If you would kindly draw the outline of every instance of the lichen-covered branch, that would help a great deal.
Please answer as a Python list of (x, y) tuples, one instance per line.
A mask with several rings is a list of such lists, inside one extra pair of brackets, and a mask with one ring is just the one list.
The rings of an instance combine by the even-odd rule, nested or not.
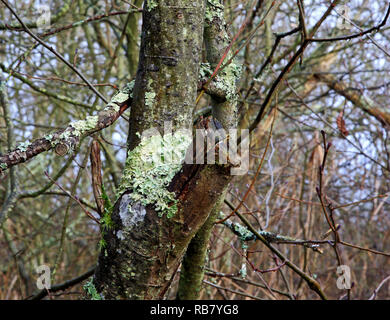
[[(319, 247), (319, 243), (329, 243), (326, 241), (314, 241), (297, 239), (292, 237), (282, 235), (267, 231), (261, 230), (257, 233), (261, 235), (270, 243), (280, 243), (291, 244), (302, 245), (313, 250), (317, 252), (322, 253)], [(241, 241), (254, 241), (258, 239), (255, 234), (251, 232), (248, 228), (238, 223), (232, 222), (228, 220), (223, 222), (224, 225), (229, 228), (232, 232), (238, 236)]]
[[(218, 0), (206, 0), (206, 7), (204, 37), (204, 41), (206, 48), (207, 63), (202, 64), (200, 72), (200, 78), (209, 79), (222, 59), (225, 63), (233, 56), (227, 50), (230, 44), (230, 39), (227, 31), (227, 27), (224, 16), (224, 6), (222, 1)], [(240, 76), (241, 71), (241, 67), (233, 61), (230, 64), (220, 69), (215, 77), (211, 82), (206, 84), (206, 91), (213, 99), (213, 115), (222, 125), (224, 129), (236, 128), (237, 124), (237, 92), (236, 83)]]
[(64, 129), (51, 133), (42, 138), (36, 140), (32, 142), (27, 141), (20, 144), (13, 150), (0, 156), (0, 172), (4, 171), (11, 167), (24, 162), (34, 157), (43, 152), (50, 150), (54, 148), (57, 154), (62, 156), (74, 149), (82, 137), (92, 134), (109, 126), (114, 123), (117, 118), (131, 105), (133, 83), (129, 83), (121, 90), (115, 94), (108, 105), (94, 116), (89, 116), (85, 119), (72, 122)]
[(245, 217), (238, 212), (236, 214), (247, 228), (269, 249), (285, 263), (286, 265), (303, 279), (304, 279), (310, 288), (318, 294), (321, 299), (326, 300), (327, 298), (321, 287), (320, 283), (311, 276), (303, 271), (296, 265), (288, 259), (276, 248), (262, 235), (256, 230), (254, 228)]

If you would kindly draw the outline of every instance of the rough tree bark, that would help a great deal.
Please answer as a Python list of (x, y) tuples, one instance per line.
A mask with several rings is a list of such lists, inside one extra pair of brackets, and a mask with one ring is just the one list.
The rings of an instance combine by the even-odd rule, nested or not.
[[(128, 158), (117, 200), (111, 215), (112, 225), (104, 234), (105, 246), (100, 254), (98, 266), (94, 278), (94, 284), (101, 297), (107, 299), (156, 299), (163, 298), (181, 262), (182, 257), (191, 239), (208, 218), (210, 212), (232, 178), (229, 165), (186, 164), (182, 165), (166, 165), (161, 159), (161, 149), (184, 154), (192, 140), (187, 133), (178, 129), (191, 128), (193, 121), (192, 116), (195, 104), (201, 59), (205, 10), (205, 1), (200, 0), (194, 1), (183, 0), (177, 1), (159, 1), (148, 1), (144, 4), (142, 37), (139, 64), (133, 92), (133, 97), (128, 144), (129, 148)], [(172, 121), (173, 134), (141, 138), (141, 134), (150, 129), (155, 128), (162, 134), (165, 121)]]
[[(201, 290), (204, 273), (204, 267), (211, 231), (225, 197), (226, 192), (223, 192), (220, 197), (208, 219), (192, 240), (186, 252), (183, 262), (181, 270), (177, 299), (184, 300), (192, 300), (198, 298)], [(221, 70), (207, 91), (211, 97), (212, 111), (213, 117), (219, 121), (225, 130), (237, 127), (237, 110), (236, 87), (235, 83), (239, 73), (239, 67), (233, 62)], [(211, 70), (215, 70), (229, 46), (230, 41), (224, 16), (224, 7), (222, 1), (208, 1), (206, 5), (204, 40), (206, 51), (207, 64), (210, 66)], [(224, 61), (226, 63), (232, 56), (228, 53)]]

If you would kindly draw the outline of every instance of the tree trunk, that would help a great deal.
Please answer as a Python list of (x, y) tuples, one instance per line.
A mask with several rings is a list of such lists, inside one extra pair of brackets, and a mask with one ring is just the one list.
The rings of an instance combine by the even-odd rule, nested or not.
[[(129, 152), (117, 200), (111, 215), (112, 225), (104, 234), (105, 246), (102, 250), (93, 283), (101, 297), (107, 299), (159, 299), (163, 298), (180, 264), (183, 255), (190, 241), (207, 219), (211, 210), (231, 180), (230, 165), (178, 164), (161, 163), (161, 152), (174, 150), (174, 154), (180, 153), (182, 158), (191, 142), (188, 132), (178, 130), (185, 128), (192, 128), (192, 115), (195, 105), (203, 39), (204, 14), (205, 12), (204, 1), (169, 1), (147, 1), (144, 6), (140, 60), (133, 92), (133, 97), (128, 144)], [(165, 121), (172, 121), (173, 134), (166, 134), (162, 138), (159, 134), (141, 139), (140, 135), (153, 128), (162, 133)]]
[(213, 228), (221, 208), (221, 206), (225, 197), (226, 191), (222, 193), (222, 194), (214, 207), (207, 220), (192, 239), (186, 251), (186, 253), (183, 259), (181, 270), (178, 290), (176, 298), (179, 300), (194, 300), (199, 298), (202, 287), (210, 237)]

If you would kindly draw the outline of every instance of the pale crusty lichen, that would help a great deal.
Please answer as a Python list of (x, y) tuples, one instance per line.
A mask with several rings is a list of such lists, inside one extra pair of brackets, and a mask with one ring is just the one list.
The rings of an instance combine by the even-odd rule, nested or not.
[(70, 123), (70, 127), (71, 125), (75, 130), (71, 133), (74, 135), (79, 136), (86, 132), (95, 128), (98, 122), (98, 116), (87, 116), (85, 120), (80, 120), (73, 122)]
[[(241, 65), (237, 64), (234, 60), (231, 63), (219, 71), (217, 75), (214, 77), (213, 81), (216, 87), (220, 91), (224, 93), (226, 100), (230, 101), (235, 100), (237, 96), (236, 93), (237, 88), (236, 87), (236, 82), (240, 77), (242, 69)], [(209, 63), (202, 63), (200, 67), (199, 76), (200, 80), (204, 80), (208, 78), (212, 75), (214, 70), (212, 70)], [(229, 61), (230, 57), (224, 60)]]
[(215, 17), (216, 17), (220, 20), (222, 20), (224, 16), (224, 7), (220, 2), (219, 0), (208, 0), (207, 2), (205, 14), (205, 21), (208, 22), (212, 22), (214, 18)]
[(154, 92), (146, 92), (145, 95), (145, 105), (149, 107), (153, 107), (154, 99), (156, 95)]
[[(139, 202), (135, 202), (129, 194), (122, 195), (122, 198), (119, 207), (119, 215), (121, 219), (122, 223), (125, 227), (129, 227), (143, 221), (146, 214), (146, 210), (144, 206)], [(117, 233), (118, 239), (125, 239), (122, 233)]]
[(27, 149), (30, 145), (31, 143), (28, 141), (26, 141), (21, 143), (15, 148), (21, 151), (22, 152), (28, 151), (27, 150)]
[(153, 0), (147, 0), (146, 3), (146, 7), (147, 11), (150, 11), (157, 7), (158, 5), (157, 1)]
[(155, 92), (151, 91), (154, 89), (152, 88), (153, 80), (151, 79), (148, 80), (147, 89), (148, 91), (145, 92), (145, 105), (151, 108), (153, 107), (154, 101), (154, 100), (156, 96)]
[[(238, 223), (234, 223), (228, 220), (223, 223), (223, 224), (233, 231), (233, 232), (239, 236), (240, 240), (244, 242), (245, 241), (255, 240), (257, 238), (256, 237), (247, 227), (243, 226)], [(223, 212), (220, 212), (220, 217), (223, 218), (224, 218), (224, 216)]]
[(248, 229), (248, 228), (236, 223), (237, 224), (233, 224), (233, 228), (240, 236), (241, 240), (246, 241), (249, 239), (253, 238), (255, 237), (253, 233), (249, 230)]
[(242, 278), (245, 279), (246, 279), (247, 275), (247, 269), (245, 261), (242, 265), (242, 266), (239, 272)]
[(103, 299), (102, 295), (98, 293), (96, 288), (94, 284), (93, 283), (93, 279), (91, 278), (84, 284), (83, 288), (86, 293), (91, 300), (103, 300)]
[(53, 139), (53, 135), (52, 134), (48, 134), (44, 136), (45, 139), (49, 141), (52, 141)]
[[(191, 136), (186, 132), (178, 131), (174, 134), (156, 135), (142, 139), (138, 146), (128, 153), (126, 164), (118, 192), (118, 197), (127, 190), (131, 190), (130, 196), (133, 204), (139, 202), (142, 206), (153, 205), (160, 216), (166, 214), (168, 218), (172, 217), (177, 211), (177, 202), (174, 193), (168, 191), (167, 187), (175, 175), (180, 169), (188, 148), (192, 140)], [(133, 208), (129, 206), (129, 212)]]
[(117, 113), (120, 109), (119, 105), (127, 101), (128, 99), (133, 97), (133, 90), (135, 82), (134, 80), (130, 82), (124, 87), (124, 88), (115, 93), (115, 94), (105, 108), (105, 110), (112, 109)]
[[(74, 121), (70, 123), (70, 128), (65, 129), (55, 140), (52, 134), (46, 135), (45, 139), (51, 142), (52, 147), (56, 147), (59, 143), (63, 143), (68, 144), (68, 140), (71, 138), (78, 138), (80, 137), (89, 131), (95, 129), (98, 124), (99, 118), (98, 114), (93, 116), (88, 116), (83, 120)], [(126, 84), (124, 88), (120, 90), (115, 94), (107, 105), (104, 110), (110, 112), (110, 111), (119, 112), (121, 104), (125, 103), (129, 98), (132, 98), (132, 94), (134, 86), (135, 81), (134, 80)], [(73, 146), (73, 141), (69, 144)], [(104, 113), (102, 111), (101, 115)]]
[(208, 77), (212, 75), (211, 67), (210, 63), (201, 63), (199, 71), (199, 81), (206, 81)]
[(51, 147), (56, 147), (59, 143), (63, 143), (68, 144), (68, 140), (75, 137), (77, 138), (81, 136), (87, 132), (93, 129), (97, 126), (99, 118), (98, 116), (87, 116), (85, 120), (80, 120), (71, 122), (70, 125), (71, 128), (68, 128), (59, 135), (57, 139), (53, 139), (52, 135), (45, 136), (46, 140), (51, 141)]

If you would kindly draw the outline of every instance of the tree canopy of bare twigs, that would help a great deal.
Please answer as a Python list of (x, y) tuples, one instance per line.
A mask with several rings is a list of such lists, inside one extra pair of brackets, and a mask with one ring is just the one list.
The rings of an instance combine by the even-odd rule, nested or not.
[[(0, 0), (0, 299), (77, 299), (81, 298), (162, 299), (390, 299), (390, 149), (390, 2), (361, 0), (345, 1), (195, 0), (20, 1)], [(166, 121), (173, 121), (173, 128), (236, 128), (249, 130), (249, 171), (234, 176), (227, 173), (234, 164), (185, 164), (165, 173), (160, 184), (153, 167), (139, 175), (135, 154), (146, 144), (138, 134), (153, 127), (161, 129)], [(51, 287), (47, 290), (37, 287), (40, 265), (49, 267)], [(147, 191), (137, 192), (137, 177), (150, 174), (141, 181)], [(128, 220), (123, 217), (123, 207), (130, 208)], [(182, 153), (182, 143), (173, 146)]]

